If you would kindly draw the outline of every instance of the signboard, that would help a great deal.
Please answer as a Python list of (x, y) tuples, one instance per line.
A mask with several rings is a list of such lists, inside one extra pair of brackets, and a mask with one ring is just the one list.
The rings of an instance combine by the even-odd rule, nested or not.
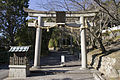
[(56, 11), (56, 23), (65, 23), (66, 17), (66, 12), (64, 11)]

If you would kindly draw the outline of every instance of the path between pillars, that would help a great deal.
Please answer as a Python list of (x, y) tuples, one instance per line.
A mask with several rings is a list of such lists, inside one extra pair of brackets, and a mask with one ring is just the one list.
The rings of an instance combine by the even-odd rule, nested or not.
[[(95, 80), (93, 74), (93, 72), (97, 72), (94, 70), (80, 70), (80, 63), (82, 63), (78, 60), (78, 56), (68, 54), (68, 52), (66, 51), (60, 51), (58, 52), (51, 52), (49, 56), (47, 57), (42, 57), (41, 60), (41, 68), (39, 69), (35, 69), (31, 68), (30, 71), (31, 69), (31, 74), (30, 76), (25, 79), (27, 80)], [(65, 55), (66, 65), (65, 67), (60, 66), (60, 61), (61, 55)]]
[[(68, 54), (68, 52), (66, 51), (61, 51), (57, 52), (51, 52), (49, 56), (47, 57), (42, 57), (41, 60), (41, 68), (39, 69), (35, 69), (31, 68), (30, 70), (31, 72), (30, 76), (29, 76), (25, 79), (13, 79), (14, 80), (101, 80), (103, 79), (99, 79), (98, 76), (94, 75), (96, 74), (100, 73), (99, 72), (93, 69), (89, 69), (83, 70), (80, 69), (81, 65), (81, 63), (78, 59), (78, 56)], [(60, 61), (61, 55), (65, 55), (66, 59), (65, 58), (66, 62), (65, 64), (67, 65), (64, 67), (60, 66)], [(8, 80), (12, 80), (12, 79), (8, 79)]]

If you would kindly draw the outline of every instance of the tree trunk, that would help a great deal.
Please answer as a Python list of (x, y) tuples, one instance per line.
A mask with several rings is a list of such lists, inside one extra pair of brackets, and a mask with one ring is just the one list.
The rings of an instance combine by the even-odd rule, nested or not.
[(14, 34), (10, 35), (10, 46), (14, 46), (15, 44), (14, 35), (12, 35)]
[(102, 42), (102, 39), (98, 38), (98, 41), (100, 45), (100, 47), (102, 51), (102, 52), (106, 52), (106, 50)]
[(97, 47), (95, 43), (95, 39), (93, 39), (92, 42), (92, 49), (97, 49)]

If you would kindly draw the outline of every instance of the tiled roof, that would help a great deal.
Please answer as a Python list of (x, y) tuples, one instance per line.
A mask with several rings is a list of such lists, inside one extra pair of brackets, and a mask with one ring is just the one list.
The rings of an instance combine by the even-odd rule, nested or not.
[(30, 46), (9, 46), (11, 47), (9, 51), (10, 52), (27, 52), (29, 50)]

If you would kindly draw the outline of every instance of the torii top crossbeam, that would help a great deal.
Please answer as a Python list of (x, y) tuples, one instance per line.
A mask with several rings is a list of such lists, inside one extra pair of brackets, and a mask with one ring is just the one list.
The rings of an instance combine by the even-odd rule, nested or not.
[[(26, 8), (23, 9), (25, 10), (23, 11), (28, 12), (28, 16), (33, 17), (41, 16), (42, 17), (56, 17), (56, 12), (60, 12), (58, 11), (39, 11)], [(88, 17), (91, 16), (95, 16), (96, 14), (96, 12), (97, 14), (99, 10), (96, 10), (92, 11), (61, 11), (66, 13), (66, 17), (77, 17), (84, 16)]]
[[(62, 23), (66, 23), (68, 24), (66, 25), (73, 26), (79, 26), (80, 22), (78, 20), (78, 23), (74, 23), (74, 21), (71, 25), (71, 23), (67, 23), (66, 19), (67, 18), (80, 18), (81, 16), (85, 17), (89, 17), (94, 16), (99, 12), (99, 10), (89, 11), (42, 11), (34, 10), (26, 8), (23, 9), (25, 10), (23, 11), (28, 12), (28, 16), (33, 17), (49, 18), (52, 17), (52, 18), (56, 18), (56, 22), (52, 23), (54, 22), (44, 22), (40, 25), (43, 26), (55, 26), (56, 24), (57, 22), (57, 24), (60, 23), (60, 24)], [(28, 23), (28, 26), (35, 26), (35, 24), (33, 23)], [(61, 14), (62, 12), (62, 16)]]

